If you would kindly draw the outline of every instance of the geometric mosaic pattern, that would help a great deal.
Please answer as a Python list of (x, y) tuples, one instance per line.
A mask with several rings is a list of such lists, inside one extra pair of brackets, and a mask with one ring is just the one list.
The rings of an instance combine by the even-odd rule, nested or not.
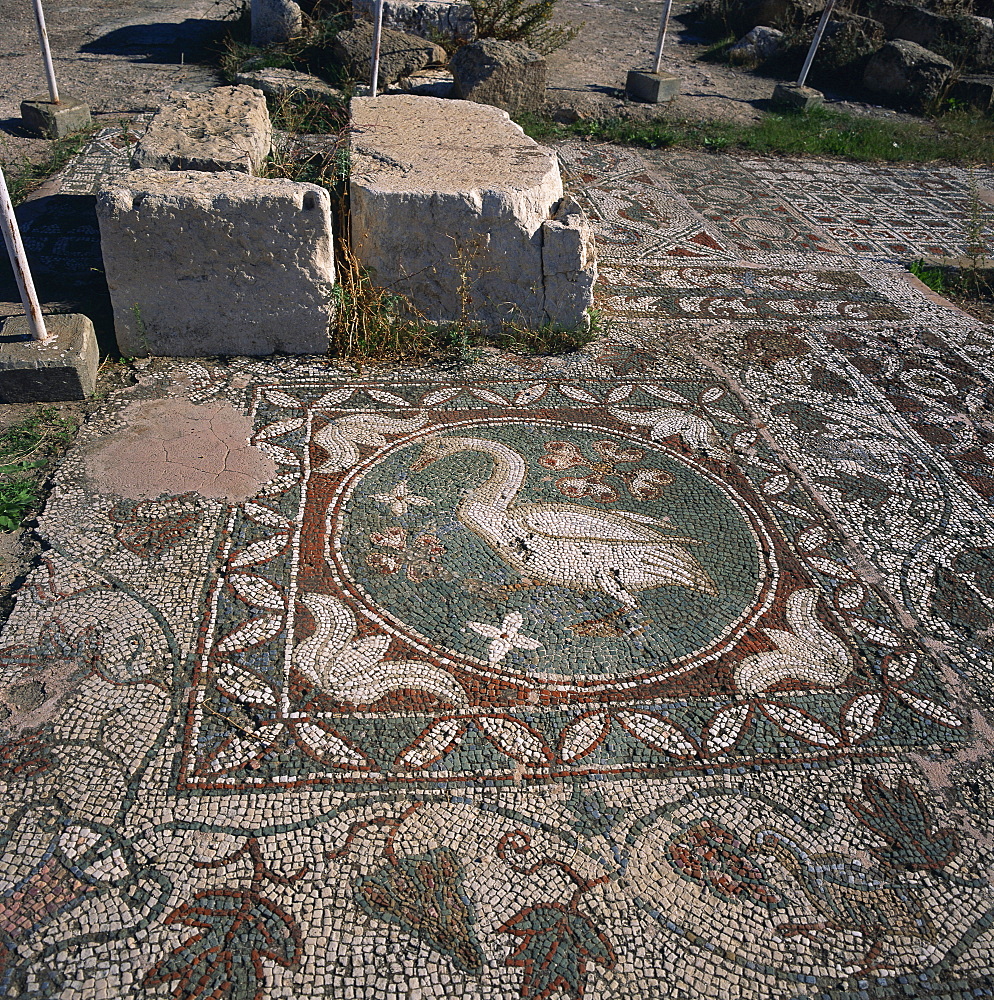
[[(568, 185), (595, 223), (605, 335), (579, 355), (533, 358), (489, 352), (464, 365), (356, 372), (323, 360), (151, 361), (83, 427), (39, 523), (46, 547), (0, 636), (0, 800), (0, 993), (30, 998), (478, 998), (482, 1000), (738, 997), (767, 1000), (991, 997), (994, 971), (994, 774), (990, 746), (994, 566), (993, 331), (918, 294), (902, 276), (896, 260), (962, 249), (972, 179), (962, 171), (755, 160), (575, 143), (559, 149)], [(256, 495), (236, 504), (178, 491), (146, 500), (101, 493), (86, 477), (85, 455), (122, 431), (124, 406), (174, 398), (251, 417), (253, 442), (277, 467)]]

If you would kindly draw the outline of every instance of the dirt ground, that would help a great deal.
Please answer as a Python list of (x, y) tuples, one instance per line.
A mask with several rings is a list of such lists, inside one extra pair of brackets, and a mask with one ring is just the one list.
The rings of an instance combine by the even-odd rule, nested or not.
[[(560, 0), (557, 19), (584, 26), (576, 39), (549, 57), (548, 109), (574, 109), (580, 116), (610, 113), (637, 118), (664, 117), (755, 120), (766, 106), (774, 85), (773, 79), (697, 60), (709, 43), (693, 20), (693, 0), (675, 0), (662, 66), (683, 79), (682, 93), (668, 106), (637, 105), (623, 99), (627, 70), (651, 68), (661, 4), (646, 4), (633, 0)], [(91, 0), (91, 5), (78, 2), (49, 3), (46, 15), (60, 91), (88, 103), (97, 121), (111, 121), (157, 107), (170, 90), (201, 90), (219, 82), (210, 61), (210, 50), (224, 29), (223, 17), (235, 0)], [(43, 159), (48, 144), (23, 132), (18, 108), (22, 99), (44, 95), (46, 88), (31, 5), (26, 2), (5, 5), (3, 39), (0, 43), (0, 160), (13, 165), (25, 159)], [(832, 100), (855, 113), (894, 114), (872, 106)]]
[[(222, 29), (217, 20), (222, 9), (212, 0), (143, 0), (137, 3), (124, 0), (93, 0), (88, 4), (70, 1), (62, 4), (45, 3), (45, 14), (60, 95), (72, 96), (88, 104), (96, 120), (110, 121), (158, 107), (170, 89), (200, 90), (217, 82), (213, 70), (197, 62), (207, 57), (206, 48)], [(0, 160), (13, 165), (26, 158), (36, 161), (45, 156), (48, 142), (29, 136), (21, 127), (19, 107), (21, 100), (48, 95), (32, 7), (28, 2), (4, 3), (0, 41)]]
[[(662, 3), (645, 4), (634, 0), (559, 0), (557, 19), (584, 26), (577, 38), (549, 57), (548, 107), (554, 112), (557, 105), (591, 115), (609, 111), (622, 117), (649, 118), (660, 116), (671, 118), (756, 121), (767, 108), (776, 81), (769, 77), (698, 59), (714, 40), (705, 36), (693, 13), (698, 0), (674, 0), (661, 68), (682, 78), (681, 94), (670, 104), (662, 107), (627, 102), (624, 98), (625, 79), (629, 69), (651, 70)], [(851, 101), (829, 92), (825, 104), (856, 114), (894, 118), (894, 111), (870, 104)]]

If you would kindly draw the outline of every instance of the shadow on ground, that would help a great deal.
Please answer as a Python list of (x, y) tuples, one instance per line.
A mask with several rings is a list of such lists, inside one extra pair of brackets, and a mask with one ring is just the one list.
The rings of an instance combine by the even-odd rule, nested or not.
[(226, 22), (208, 19), (189, 18), (179, 23), (156, 23), (131, 25), (115, 29), (103, 36), (81, 46), (80, 51), (84, 53), (127, 56), (136, 62), (175, 64), (198, 61), (207, 57), (225, 30)]
[[(35, 199), (20, 206), (16, 212), (37, 293), (46, 312), (80, 312), (90, 317), (96, 329), (102, 353), (116, 353), (110, 300), (103, 269), (94, 197), (87, 195), (54, 195)], [(5, 253), (0, 261), (0, 302), (19, 302), (19, 292)]]

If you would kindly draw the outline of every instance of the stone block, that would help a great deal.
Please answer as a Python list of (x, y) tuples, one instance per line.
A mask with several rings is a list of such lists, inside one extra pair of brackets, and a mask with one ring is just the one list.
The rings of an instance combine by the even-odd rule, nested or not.
[(91, 126), (91, 116), (89, 107), (82, 102), (73, 98), (62, 96), (58, 105), (41, 97), (23, 101), (20, 105), (20, 114), (25, 127), (41, 137), (51, 139), (59, 139)]
[(236, 79), (237, 84), (251, 87), (274, 99), (305, 99), (329, 101), (341, 98), (341, 92), (317, 77), (310, 74), (282, 68), (264, 68), (237, 74)]
[(727, 55), (730, 62), (742, 65), (756, 65), (778, 54), (784, 47), (786, 36), (781, 30), (767, 26), (761, 25), (753, 28), (740, 39), (728, 50)]
[(946, 96), (959, 104), (973, 108), (983, 113), (990, 112), (994, 107), (994, 76), (986, 75), (970, 75), (954, 80), (950, 86)]
[[(409, 76), (430, 65), (444, 65), (447, 58), (444, 48), (420, 37), (396, 30), (384, 28), (382, 32), (378, 78), (378, 85), (383, 89), (400, 78)], [(373, 26), (365, 21), (358, 21), (354, 28), (336, 35), (332, 47), (333, 54), (347, 74), (354, 79), (369, 81)]]
[(407, 297), (417, 311), (433, 322), (449, 322), (467, 318), (493, 330), (508, 321), (534, 327), (550, 323), (567, 328), (581, 325), (595, 273), (593, 244), (580, 209), (571, 203), (563, 207), (562, 183), (556, 154), (532, 141), (500, 110), (484, 105), (416, 96), (394, 95), (352, 100), (350, 200), (353, 249), (359, 261), (373, 272), (375, 283)]
[[(466, 42), (474, 40), (476, 36), (475, 16), (471, 4), (459, 0), (383, 0), (383, 26), (397, 29), (429, 39), (440, 36)], [(353, 0), (353, 10), (357, 19), (372, 20), (374, 0)]]
[(949, 16), (925, 9), (923, 5), (895, 0), (886, 0), (874, 7), (873, 16), (883, 23), (888, 38), (913, 42), (950, 60), (953, 64), (966, 70), (983, 72), (994, 67), (994, 28), (988, 19), (967, 14), (953, 14)]
[(823, 105), (824, 99), (823, 94), (818, 90), (805, 86), (800, 86), (795, 83), (778, 83), (773, 91), (772, 102), (776, 107), (787, 110), (802, 111), (808, 111)]
[(0, 403), (46, 402), (78, 400), (90, 397), (94, 393), (99, 359), (98, 347), (92, 323), (86, 316), (78, 314), (44, 316), (49, 338), (44, 344), (32, 340), (27, 318), (23, 316), (9, 317), (0, 328)]
[(132, 153), (131, 166), (136, 169), (218, 171), (237, 171), (258, 175), (272, 147), (272, 128), (265, 99), (260, 91), (250, 86), (215, 87), (205, 92), (193, 94), (171, 93), (171, 102), (154, 116)]
[(928, 105), (938, 97), (953, 71), (953, 64), (943, 57), (913, 42), (902, 40), (894, 40), (886, 43), (868, 62), (863, 78), (864, 86), (869, 90), (874, 91), (898, 106), (919, 109)]
[[(826, 86), (837, 86), (840, 73), (849, 78), (861, 78), (870, 57), (883, 46), (886, 40), (884, 28), (880, 21), (836, 10), (828, 24), (810, 71), (816, 80), (824, 81)], [(815, 24), (810, 22), (804, 35), (804, 44), (809, 45), (815, 30)]]
[(452, 75), (448, 70), (437, 68), (429, 68), (400, 79), (396, 84), (391, 86), (388, 92), (398, 92), (416, 95), (443, 98), (452, 98), (454, 89), (454, 83)]
[(631, 70), (627, 73), (626, 86), (626, 95), (632, 100), (655, 104), (664, 103), (674, 98), (680, 92), (681, 78), (666, 72), (654, 73)]
[(562, 201), (552, 220), (543, 223), (542, 262), (547, 317), (549, 322), (560, 328), (573, 329), (586, 327), (589, 323), (588, 309), (593, 305), (593, 289), (597, 278), (596, 249), (592, 228), (581, 207), (572, 198), (566, 197)]
[(487, 38), (460, 47), (452, 57), (449, 64), (454, 80), (454, 95), (460, 99), (499, 107), (510, 113), (538, 110), (544, 99), (547, 75), (546, 61), (541, 54), (519, 42), (510, 42)]
[(315, 354), (326, 351), (331, 314), (330, 291), (335, 279), (329, 194), (322, 187), (285, 180), (248, 177), (244, 173), (140, 170), (127, 175), (98, 193), (97, 209), (104, 266), (113, 307), (115, 330), (121, 353), (131, 356), (267, 355), (272, 353)]
[(300, 34), (302, 27), (302, 11), (300, 6), (292, 0), (251, 0), (251, 43), (255, 46), (264, 47), (284, 44), (292, 38)]

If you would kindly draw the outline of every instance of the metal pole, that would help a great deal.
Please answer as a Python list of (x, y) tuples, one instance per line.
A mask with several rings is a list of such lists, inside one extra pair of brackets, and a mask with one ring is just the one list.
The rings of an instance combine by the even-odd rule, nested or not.
[(377, 97), (378, 74), (380, 57), (383, 11), (383, 0), (375, 0), (373, 30), (371, 65), (370, 97)]
[(0, 216), (2, 220), (4, 240), (33, 338), (42, 343), (47, 342), (50, 338), (46, 328), (16, 221), (12, 204), (2, 168), (0, 166)]
[(654, 65), (652, 72), (657, 75), (660, 72), (662, 59), (662, 55), (672, 4), (672, 0), (665, 0), (663, 11), (661, 17), (657, 41)]
[(818, 24), (811, 44), (797, 82), (797, 86), (803, 87), (815, 55), (827, 26), (831, 14), (834, 8), (836, 0), (828, 0)]
[(59, 104), (60, 102), (48, 38), (44, 15), (42, 7), (41, 0), (33, 0), (34, 9), (43, 59), (52, 104)]

